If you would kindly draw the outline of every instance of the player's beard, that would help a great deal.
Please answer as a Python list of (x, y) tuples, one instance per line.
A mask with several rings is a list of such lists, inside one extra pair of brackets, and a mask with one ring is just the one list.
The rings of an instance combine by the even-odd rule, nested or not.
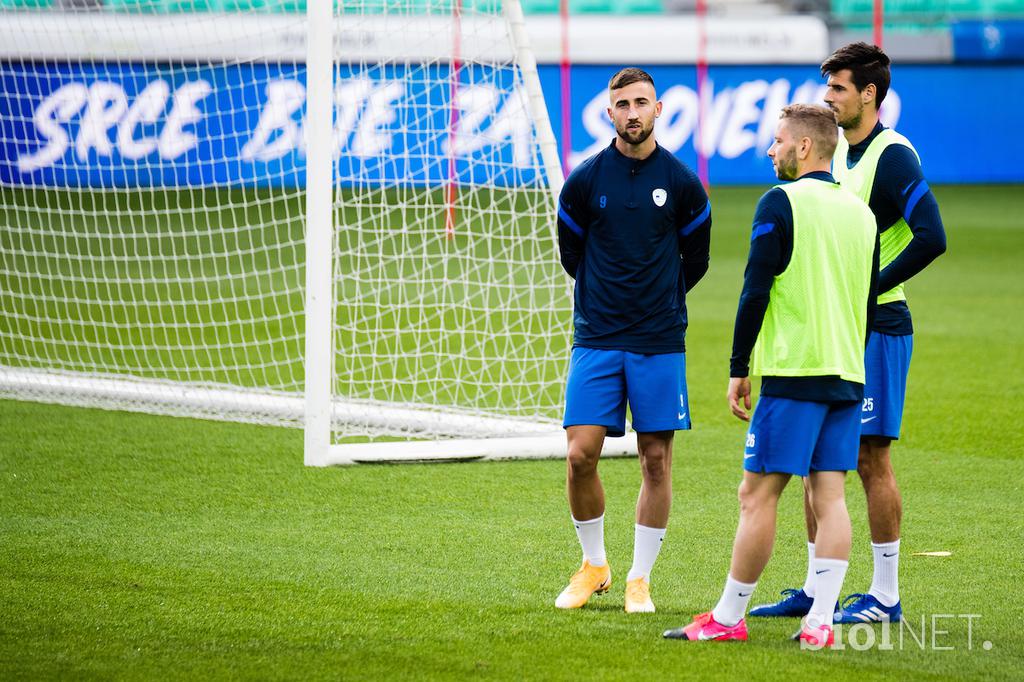
[(650, 125), (646, 127), (641, 121), (639, 130), (632, 131), (628, 129), (628, 125), (621, 128), (616, 128), (617, 135), (630, 145), (638, 145), (646, 141), (653, 131), (654, 126), (652, 121)]
[(833, 110), (836, 116), (838, 126), (843, 129), (855, 129), (859, 127), (863, 119), (864, 106), (861, 102), (856, 112), (854, 112), (845, 118), (840, 118), (838, 111)]
[(784, 157), (776, 157), (776, 169), (777, 177), (781, 180), (787, 181), (796, 179), (798, 170), (797, 157), (795, 147)]

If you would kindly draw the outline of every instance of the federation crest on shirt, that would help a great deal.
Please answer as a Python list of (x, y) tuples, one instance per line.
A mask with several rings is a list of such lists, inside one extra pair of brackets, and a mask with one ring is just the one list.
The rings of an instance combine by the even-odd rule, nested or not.
[(653, 200), (656, 206), (661, 207), (664, 205), (667, 199), (667, 193), (665, 189), (660, 188), (653, 190), (652, 195)]

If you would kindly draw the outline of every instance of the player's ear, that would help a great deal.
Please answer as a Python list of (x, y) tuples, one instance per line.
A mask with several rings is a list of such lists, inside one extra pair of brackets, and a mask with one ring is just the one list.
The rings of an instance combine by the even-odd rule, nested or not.
[(874, 83), (869, 83), (864, 89), (861, 93), (862, 104), (866, 104), (875, 100), (877, 93), (877, 89)]
[(614, 122), (614, 118), (612, 112), (612, 107), (607, 107), (606, 110), (607, 115), (610, 121)]
[(655, 108), (655, 118), (660, 117), (662, 110), (663, 105), (662, 101), (658, 100), (656, 103)]
[(798, 149), (798, 155), (801, 160), (805, 160), (809, 157), (813, 144), (812, 139), (808, 136), (803, 136), (800, 141), (800, 145)]

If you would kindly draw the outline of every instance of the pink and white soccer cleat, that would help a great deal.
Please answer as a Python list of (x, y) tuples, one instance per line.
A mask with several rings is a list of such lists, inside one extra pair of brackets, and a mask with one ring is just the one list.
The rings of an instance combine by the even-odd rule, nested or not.
[(693, 623), (683, 627), (665, 631), (662, 637), (670, 639), (679, 639), (693, 641), (703, 641), (710, 640), (725, 641), (732, 640), (745, 641), (749, 638), (745, 619), (741, 619), (736, 625), (729, 627), (721, 624), (714, 620), (711, 611), (694, 616)]
[(814, 627), (803, 623), (800, 631), (793, 638), (799, 641), (802, 648), (811, 649), (815, 650), (825, 648), (829, 648), (833, 646), (835, 637), (832, 625), (822, 625)]

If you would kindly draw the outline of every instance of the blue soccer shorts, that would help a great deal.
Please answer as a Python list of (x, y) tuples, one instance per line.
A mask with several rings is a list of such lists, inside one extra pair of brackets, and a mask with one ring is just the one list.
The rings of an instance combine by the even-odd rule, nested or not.
[(747, 435), (744, 457), (744, 469), (756, 473), (785, 473), (806, 477), (810, 471), (848, 471), (857, 469), (860, 431), (860, 403), (856, 401), (833, 403), (806, 401), (761, 395), (755, 409)]
[(861, 435), (866, 436), (877, 436), (895, 439), (899, 437), (913, 343), (912, 335), (898, 336), (875, 332), (870, 332), (865, 355), (866, 377), (861, 418)]
[(567, 383), (563, 426), (594, 425), (607, 427), (607, 435), (615, 437), (624, 435), (627, 402), (632, 416), (632, 427), (636, 432), (645, 433), (675, 430), (688, 430), (691, 426), (685, 375), (685, 353), (641, 354), (624, 351), (575, 347), (572, 352)]

